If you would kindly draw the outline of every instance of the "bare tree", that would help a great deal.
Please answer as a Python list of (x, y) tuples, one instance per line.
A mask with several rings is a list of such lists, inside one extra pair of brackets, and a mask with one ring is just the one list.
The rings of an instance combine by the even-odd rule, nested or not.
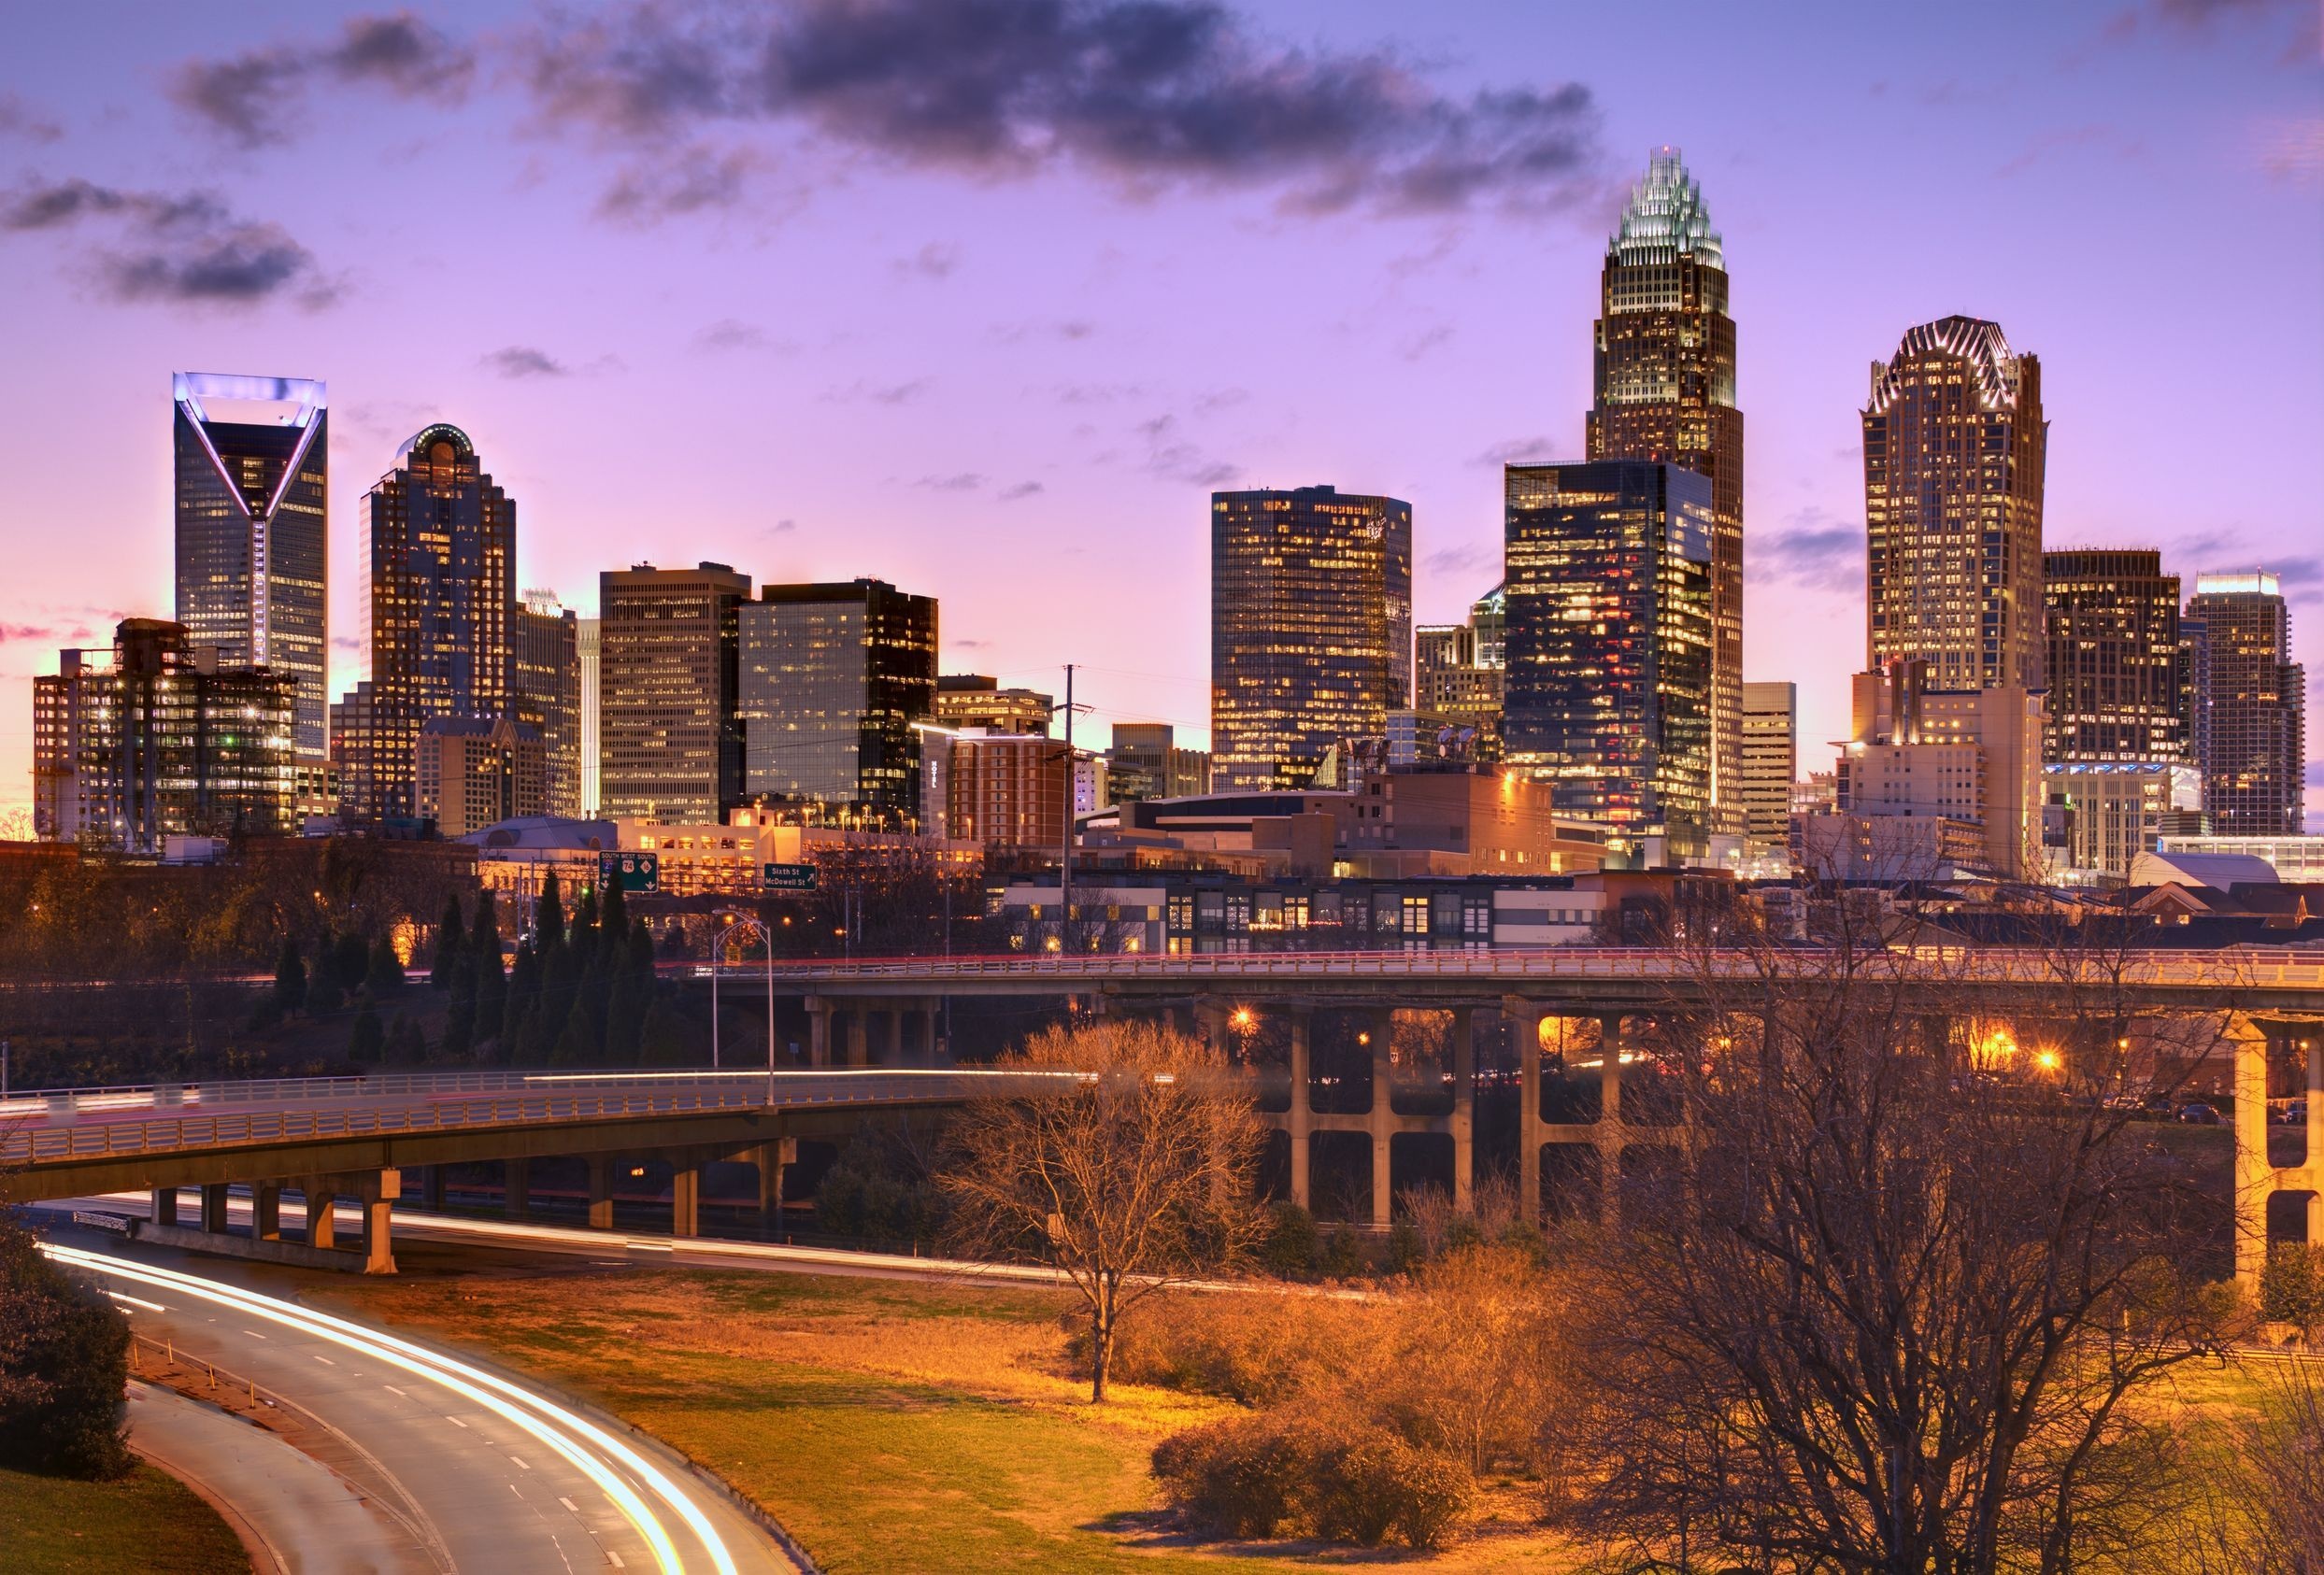
[[(2138, 1003), (2132, 955), (2089, 944), (1975, 949), (1885, 915), (1861, 929), (1842, 901), (1819, 948), (1728, 941), (1701, 952), (1691, 991), (1661, 1023), (1662, 1058), (1682, 1109), (1657, 1181), (1625, 1177), (1626, 1228), (1609, 1243), (1598, 1360), (1608, 1378), (1582, 1442), (1604, 1462), (1583, 1519), (1677, 1560), (1871, 1572), (2134, 1568), (2148, 1526), (2143, 1498), (2172, 1458), (2135, 1399), (2174, 1367), (2217, 1353), (2229, 1299), (2205, 1283), (2203, 1248), (2216, 1229), (2187, 1163), (2114, 1095), (2132, 1040), (2180, 1081), (2221, 1043), (2219, 1015), (2168, 1016)], [(1990, 973), (2005, 956), (2023, 981), (1999, 1022)]]
[(1026, 1075), (969, 1104), (953, 1127), (954, 1156), (940, 1181), (952, 1204), (950, 1234), (969, 1256), (1052, 1263), (1079, 1293), (1091, 1318), (1092, 1401), (1104, 1401), (1120, 1317), (1141, 1300), (1178, 1280), (1232, 1267), (1258, 1242), (1263, 1225), (1250, 1200), (1261, 1132), (1251, 1101), (1217, 1051), (1166, 1028), (1141, 1022), (1105, 1021), (1045, 1030), (997, 1065)]

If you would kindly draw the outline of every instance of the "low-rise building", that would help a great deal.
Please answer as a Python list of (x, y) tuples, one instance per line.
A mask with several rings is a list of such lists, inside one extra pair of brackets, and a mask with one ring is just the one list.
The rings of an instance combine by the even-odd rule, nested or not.
[(506, 716), (497, 717), (434, 717), (421, 724), (416, 749), (415, 788), (417, 812), (421, 818), (435, 820), (439, 835), (451, 839), (514, 817), (546, 816), (549, 810), (549, 759), (541, 732)]

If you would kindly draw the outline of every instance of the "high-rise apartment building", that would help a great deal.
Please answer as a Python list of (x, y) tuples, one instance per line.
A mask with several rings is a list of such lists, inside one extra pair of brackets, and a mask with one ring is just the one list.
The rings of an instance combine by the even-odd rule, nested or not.
[(1588, 459), (1667, 461), (1712, 479), (1712, 717), (1710, 830), (1742, 830), (1734, 783), (1740, 768), (1743, 654), (1743, 418), (1736, 403), (1736, 343), (1721, 236), (1710, 224), (1701, 190), (1675, 147), (1654, 150), (1646, 177), (1635, 185), (1608, 248), (1602, 275), (1601, 314), (1594, 326), (1594, 403), (1588, 419)]
[(1207, 752), (1176, 745), (1174, 724), (1119, 722), (1112, 725), (1112, 744), (1105, 756), (1111, 802), (1123, 802), (1199, 795), (1209, 791), (1211, 759)]
[(1792, 682), (1746, 682), (1742, 691), (1741, 753), (1737, 799), (1745, 814), (1745, 832), (1750, 842), (1767, 847), (1780, 846), (1788, 841), (1792, 790), (1797, 772), (1797, 688)]
[(914, 830), (920, 815), (921, 738), (915, 725), (934, 716), (937, 689), (938, 605), (934, 598), (906, 594), (882, 580), (861, 579), (842, 583), (768, 585), (739, 611), (739, 706), (745, 731), (745, 794), (760, 803), (796, 804), (828, 818), (899, 830)]
[(1219, 492), (1212, 494), (1212, 599), (1211, 721), (1214, 782), (1222, 792), (1305, 788), (1333, 746), (1383, 733), (1388, 712), (1408, 706), (1412, 676), (1411, 508), (1400, 499), (1339, 493), (1329, 485), (1296, 489)]
[(1885, 672), (1858, 674), (1854, 681), (1851, 735), (1838, 763), (1835, 816), (1809, 816), (1803, 820), (1803, 856), (1820, 873), (1898, 880), (1938, 880), (1971, 872), (2010, 880), (2038, 879), (2042, 873), (2042, 708), (2039, 697), (2016, 685), (1945, 692), (1928, 688), (1926, 663), (1899, 660)]
[(292, 678), (295, 688), (294, 748), (301, 755), (321, 757), (327, 748), (327, 589), (328, 449), (326, 389), (322, 381), (196, 373), (174, 373), (175, 612), (192, 645), (214, 647), (223, 668), (263, 666)]
[(943, 674), (937, 678), (934, 719), (942, 726), (954, 729), (981, 729), (996, 734), (1048, 735), (1056, 705), (1052, 695), (1021, 688), (1002, 688), (995, 678), (979, 674)]
[(579, 667), (579, 721), (581, 791), (581, 813), (584, 817), (596, 816), (600, 801), (600, 618), (591, 617), (578, 619), (577, 640)]
[(546, 814), (572, 818), (582, 814), (582, 676), (577, 614), (560, 605), (552, 590), (525, 590), (514, 611), (511, 644), (511, 714), (538, 735), (545, 762), (543, 801)]
[(1505, 467), (1506, 676), (1504, 759), (1552, 786), (1555, 809), (1605, 823), (1612, 853), (1675, 862), (1704, 856), (1710, 831), (1713, 482), (1698, 473), (1671, 463), (1623, 461)]
[(2161, 570), (2160, 553), (2152, 550), (2066, 550), (2043, 553), (2046, 640), (2046, 759), (2051, 761), (2177, 760), (2187, 756), (2186, 695), (2180, 682), (2180, 580)]
[[(352, 812), (367, 816), (407, 817), (418, 814), (416, 778), (421, 727), (436, 717), (501, 716), (511, 706), (516, 514), (515, 503), (485, 474), (467, 433), (438, 422), (422, 429), (400, 449), (393, 466), (364, 499), (363, 549), (369, 577), (367, 645), (371, 688), (369, 731), (342, 741), (351, 756), (340, 759), (343, 801)], [(349, 762), (357, 752), (367, 757), (359, 768)]]
[(1955, 692), (2001, 688), (2043, 688), (2046, 652), (2042, 533), (2046, 424), (2042, 412), (2038, 360), (2012, 351), (1998, 324), (1962, 317), (1950, 317), (1908, 330), (1890, 361), (1872, 364), (1871, 399), (1861, 415), (1868, 538), (1868, 647), (1870, 667), (1884, 672), (1897, 660), (1924, 662), (1930, 688)]
[(2196, 630), (2192, 641), (2192, 697), (2203, 783), (2203, 805), (2217, 836), (2276, 836), (2300, 833), (2303, 828), (2304, 671), (2291, 660), (2291, 617), (2276, 575), (2256, 573), (2199, 575), (2186, 616)]
[(705, 562), (692, 569), (661, 570), (649, 563), (601, 574), (599, 605), (600, 816), (691, 824), (717, 824), (743, 798), (742, 737), (737, 699), (738, 609), (750, 597), (751, 578), (723, 564)]
[(495, 717), (456, 717), (431, 718), (422, 725), (416, 750), (416, 813), (434, 820), (444, 838), (461, 837), (513, 817), (557, 814), (549, 801), (549, 763), (543, 738), (535, 729), (505, 714)]
[(1468, 623), (1420, 627), (1415, 636), (1414, 713), (1441, 719), (1468, 736), (1467, 758), (1486, 763), (1500, 759), (1505, 674), (1504, 657), (1505, 597), (1498, 587), (1474, 605)]
[(292, 829), (297, 688), (293, 678), (265, 668), (225, 666), (217, 647), (192, 644), (182, 623), (133, 617), (119, 624), (110, 653), (63, 650), (58, 673), (34, 681), (36, 834), (41, 838), (145, 855), (160, 853), (167, 837), (278, 834)]

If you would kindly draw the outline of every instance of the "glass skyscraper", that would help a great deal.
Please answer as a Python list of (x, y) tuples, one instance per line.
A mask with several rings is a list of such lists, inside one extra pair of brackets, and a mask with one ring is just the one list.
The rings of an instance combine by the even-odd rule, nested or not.
[(368, 641), (371, 689), (370, 731), (347, 738), (342, 747), (369, 757), (368, 771), (342, 770), (342, 797), (351, 810), (371, 816), (416, 816), (417, 754), (422, 724), (438, 717), (497, 717), (511, 704), (516, 510), (514, 502), (483, 472), (470, 438), (457, 427), (436, 422), (418, 433), (398, 453), (395, 466), (368, 492), (364, 518), (364, 550), (369, 572)]
[(1588, 417), (1589, 459), (1668, 461), (1712, 480), (1712, 830), (1743, 831), (1742, 776), (1744, 425), (1737, 404), (1736, 342), (1721, 235), (1710, 224), (1702, 192), (1675, 147), (1653, 151), (1646, 177), (1634, 186), (1604, 262), (1600, 316), (1594, 326), (1594, 404)]
[(2002, 688), (2044, 688), (2046, 642), (2043, 578), (2043, 516), (2046, 432), (2036, 357), (2013, 353), (1997, 323), (1950, 316), (1909, 330), (1890, 361), (1872, 364), (1871, 399), (1861, 417), (1868, 540), (1868, 667), (1885, 673), (1898, 660), (1926, 662), (1929, 688), (1962, 692)]
[(2194, 628), (2192, 675), (2203, 802), (2218, 836), (2276, 836), (2301, 833), (2305, 819), (2303, 793), (2305, 685), (2303, 666), (2291, 661), (2291, 615), (2274, 574), (2199, 575), (2186, 616)]
[(745, 795), (763, 803), (797, 805), (816, 818), (904, 829), (916, 828), (920, 814), (921, 737), (914, 725), (934, 716), (937, 686), (938, 609), (935, 599), (904, 593), (883, 581), (859, 578), (853, 582), (763, 586), (759, 599), (739, 607), (739, 705), (744, 726)]
[(2188, 758), (2187, 699), (2182, 681), (2179, 576), (2163, 574), (2159, 551), (2130, 549), (2046, 551), (2042, 556), (2046, 634), (2046, 760), (2052, 763), (2074, 761), (2177, 761)]
[(293, 747), (299, 755), (319, 758), (327, 752), (327, 413), (325, 384), (313, 380), (195, 373), (174, 373), (175, 595), (177, 617), (193, 645), (214, 646), (225, 667), (264, 666), (291, 677), (294, 686)]
[(598, 663), (599, 814), (607, 818), (635, 818), (691, 824), (715, 823), (742, 799), (742, 739), (737, 702), (737, 613), (751, 592), (751, 578), (721, 563), (703, 562), (693, 569), (661, 570), (649, 563), (600, 574)]
[(1550, 785), (1555, 810), (1601, 821), (1609, 828), (1609, 847), (1637, 858), (1659, 838), (1663, 858), (1675, 862), (1707, 853), (1711, 784), (1714, 482), (1697, 472), (1666, 462), (1600, 461), (1506, 467), (1504, 761)]
[(582, 671), (577, 614), (561, 605), (553, 590), (536, 589), (522, 592), (514, 610), (511, 641), (511, 709), (516, 719), (540, 734), (545, 764), (543, 798), (549, 815), (573, 817), (582, 813)]
[(1219, 492), (1211, 496), (1213, 789), (1221, 792), (1305, 788), (1333, 746), (1385, 733), (1388, 713), (1409, 706), (1412, 676), (1411, 507), (1393, 497), (1339, 494), (1332, 486)]

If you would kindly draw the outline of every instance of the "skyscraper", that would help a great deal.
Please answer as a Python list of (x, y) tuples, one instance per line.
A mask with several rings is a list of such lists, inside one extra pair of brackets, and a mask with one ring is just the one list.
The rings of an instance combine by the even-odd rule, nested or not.
[(979, 674), (941, 674), (937, 679), (934, 717), (939, 724), (951, 729), (981, 729), (996, 734), (1047, 736), (1056, 707), (1053, 695), (1020, 688), (1002, 688), (994, 677)]
[(2001, 688), (2042, 688), (2045, 664), (2042, 527), (2046, 431), (2036, 357), (2013, 353), (1998, 324), (1950, 316), (1907, 331), (1890, 362), (1872, 363), (1871, 399), (1861, 417), (1868, 542), (1868, 666), (1884, 673), (1898, 660), (1926, 662), (1929, 688), (1959, 692)]
[(714, 823), (742, 798), (742, 737), (737, 706), (737, 608), (750, 596), (751, 579), (723, 564), (705, 562), (692, 569), (661, 570), (649, 563), (600, 575), (599, 663), (600, 816), (678, 823)]
[(1214, 788), (1220, 792), (1305, 788), (1329, 749), (1351, 740), (1381, 735), (1390, 711), (1409, 705), (1412, 669), (1411, 505), (1388, 496), (1341, 495), (1330, 485), (1296, 489), (1219, 492), (1212, 494), (1212, 727)]
[(2068, 550), (2043, 553), (2047, 695), (2045, 757), (2049, 762), (2180, 759), (2187, 754), (2186, 696), (2180, 686), (2180, 579), (2161, 572), (2160, 552), (2149, 550)]
[(769, 586), (739, 608), (739, 707), (744, 728), (744, 793), (755, 801), (810, 806), (819, 814), (900, 829), (915, 828), (920, 813), (920, 734), (912, 724), (931, 718), (935, 709), (938, 610), (935, 599), (905, 594), (882, 580), (860, 579), (851, 582)]
[(1697, 473), (1664, 461), (1506, 466), (1504, 760), (1552, 785), (1555, 809), (1605, 822), (1612, 851), (1679, 861), (1707, 853), (1711, 758), (1713, 482)]
[(1634, 186), (1617, 232), (1609, 241), (1602, 276), (1601, 314), (1594, 326), (1594, 404), (1588, 419), (1588, 459), (1667, 461), (1712, 479), (1712, 674), (1711, 830), (1741, 831), (1743, 814), (1736, 793), (1740, 757), (1743, 655), (1743, 417), (1736, 404), (1736, 342), (1721, 235), (1711, 227), (1701, 190), (1675, 147), (1654, 150), (1646, 177)]
[(511, 645), (511, 710), (516, 719), (538, 733), (545, 763), (543, 800), (548, 815), (574, 817), (582, 814), (582, 676), (577, 614), (560, 605), (553, 590), (525, 590), (514, 610)]
[(598, 617), (579, 618), (577, 627), (579, 725), (581, 789), (581, 812), (585, 817), (595, 817), (600, 811), (600, 678), (601, 623)]
[(325, 384), (317, 380), (179, 372), (174, 375), (175, 609), (192, 645), (214, 646), (224, 667), (265, 666), (291, 677), (295, 687), (294, 747), (299, 754), (321, 758), (327, 749), (327, 418)]
[(2303, 827), (2304, 671), (2291, 660), (2291, 617), (2275, 575), (2257, 573), (2199, 575), (2186, 617), (2200, 627), (2193, 644), (2193, 702), (2198, 718), (2203, 804), (2216, 836), (2298, 835)]
[(399, 450), (394, 466), (370, 490), (364, 508), (364, 551), (369, 573), (368, 631), (371, 725), (368, 736), (348, 747), (369, 756), (367, 771), (342, 770), (342, 796), (351, 810), (371, 816), (416, 816), (417, 753), (422, 723), (437, 717), (495, 717), (508, 711), (511, 698), (516, 507), (484, 471), (467, 433), (440, 422), (422, 429)]
[(1792, 682), (1746, 682), (1742, 693), (1742, 744), (1737, 798), (1746, 815), (1746, 834), (1752, 843), (1770, 847), (1782, 846), (1789, 838), (1791, 793), (1797, 771), (1797, 688)]

